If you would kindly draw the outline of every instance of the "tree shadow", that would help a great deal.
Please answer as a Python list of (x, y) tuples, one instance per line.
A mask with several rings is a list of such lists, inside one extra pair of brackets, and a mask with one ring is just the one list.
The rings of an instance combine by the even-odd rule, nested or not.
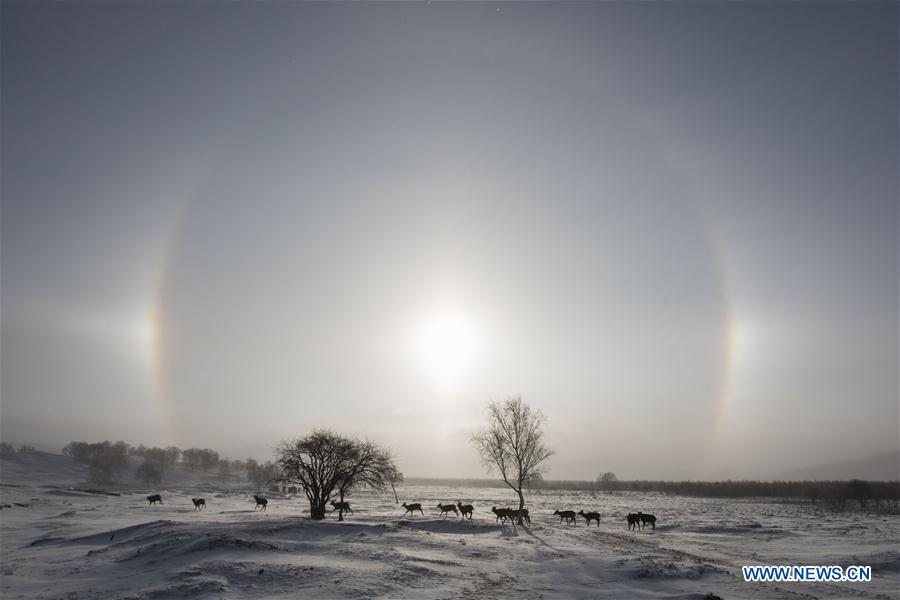
[(563, 552), (548, 542), (542, 537), (538, 535), (529, 527), (525, 525), (517, 526), (517, 523), (508, 523), (502, 525), (502, 529), (500, 535), (505, 538), (515, 538), (520, 537), (520, 529), (533, 538), (541, 545), (563, 556)]
[(557, 553), (561, 556), (565, 554), (560, 550), (548, 542), (545, 539), (538, 535), (529, 528), (523, 526), (523, 528), (527, 534), (534, 538), (538, 543), (547, 548)]

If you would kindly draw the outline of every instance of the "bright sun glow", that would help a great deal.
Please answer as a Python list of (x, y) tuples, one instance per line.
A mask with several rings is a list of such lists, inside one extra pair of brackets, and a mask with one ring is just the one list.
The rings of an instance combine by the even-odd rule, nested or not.
[(475, 330), (465, 316), (457, 312), (445, 312), (437, 315), (426, 323), (417, 341), (417, 352), (423, 365), (441, 385), (448, 385), (458, 382), (476, 363), (480, 349), (480, 342)]

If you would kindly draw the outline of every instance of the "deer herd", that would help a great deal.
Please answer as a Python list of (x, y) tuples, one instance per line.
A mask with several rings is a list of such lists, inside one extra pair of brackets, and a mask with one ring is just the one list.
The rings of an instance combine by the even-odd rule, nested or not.
[[(599, 529), (601, 513), (557, 509), (552, 514), (559, 517), (559, 526), (565, 521), (567, 525), (577, 526), (577, 521), (579, 516), (585, 519), (588, 528), (594, 520)], [(497, 508), (495, 505), (490, 511), (495, 515), (495, 522), (502, 524), (521, 520), (530, 524), (531, 520), (528, 509)], [(439, 516), (443, 517), (452, 512), (455, 516), (465, 519), (471, 520), (474, 512), (474, 506), (470, 504), (463, 504), (459, 501), (455, 504), (444, 504), (438, 503), (436, 507), (440, 512)], [(634, 513), (629, 513), (626, 518), (628, 530), (643, 530), (648, 524), (655, 532), (656, 516), (638, 511)], [(421, 503), (409, 503), (404, 502), (400, 505), (406, 510), (402, 516), (411, 515), (418, 511), (424, 517), (424, 513)], [(332, 507), (331, 512), (340, 511), (354, 514), (349, 502), (336, 502), (332, 500), (330, 503)], [(261, 512), (267, 510), (268, 499), (262, 496), (254, 495), (255, 509)], [(146, 496), (149, 503), (148, 509), (158, 503), (162, 506), (162, 499), (160, 494)], [(206, 508), (206, 500), (202, 498), (191, 498), (195, 510), (201, 510)]]

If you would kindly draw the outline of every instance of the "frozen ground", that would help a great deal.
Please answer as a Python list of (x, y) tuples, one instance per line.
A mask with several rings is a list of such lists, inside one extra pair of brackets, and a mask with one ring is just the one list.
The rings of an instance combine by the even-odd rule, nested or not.
[[(426, 515), (403, 518), (391, 494), (359, 493), (350, 498), (355, 511), (345, 523), (309, 521), (303, 498), (270, 497), (268, 512), (256, 513), (249, 492), (162, 486), (163, 505), (148, 509), (145, 490), (117, 490), (121, 495), (107, 495), (77, 484), (60, 485), (46, 481), (52, 466), (39, 478), (8, 468), (1, 474), (0, 503), (13, 505), (0, 511), (0, 596), (4, 598), (541, 598), (701, 598), (710, 593), (726, 598), (900, 598), (900, 517), (834, 513), (804, 505), (754, 500), (743, 501), (699, 499), (643, 494), (591, 494), (567, 492), (532, 492), (528, 498), (533, 520), (531, 527), (498, 526), (489, 508), (514, 504), (514, 495), (505, 490), (407, 486), (398, 491), (402, 500), (422, 502)], [(860, 564), (873, 566), (874, 582), (854, 584), (747, 584), (740, 577), (741, 564)], [(596, 510), (602, 514), (601, 527), (561, 526), (551, 513), (556, 508)], [(435, 504), (459, 500), (476, 505), (473, 522), (439, 517)], [(657, 531), (628, 532), (623, 515), (638, 510), (658, 515)], [(207, 499), (207, 511), (194, 511), (190, 498), (201, 495)]]

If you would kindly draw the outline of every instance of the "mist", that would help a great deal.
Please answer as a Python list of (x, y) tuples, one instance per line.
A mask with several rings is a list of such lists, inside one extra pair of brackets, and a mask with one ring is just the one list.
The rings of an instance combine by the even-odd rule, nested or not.
[(356, 3), (3, 3), (0, 101), (2, 368), (2, 440), (58, 448), (73, 440), (209, 447), (231, 458), (271, 459), (274, 444), (324, 426), (390, 447), (407, 476), (485, 477), (469, 438), (485, 424), (485, 403), (518, 394), (547, 417), (546, 440), (555, 450), (547, 478), (592, 479), (605, 470), (626, 478), (745, 478), (865, 457), (900, 446), (898, 128), (898, 5), (894, 3), (427, 3)]

